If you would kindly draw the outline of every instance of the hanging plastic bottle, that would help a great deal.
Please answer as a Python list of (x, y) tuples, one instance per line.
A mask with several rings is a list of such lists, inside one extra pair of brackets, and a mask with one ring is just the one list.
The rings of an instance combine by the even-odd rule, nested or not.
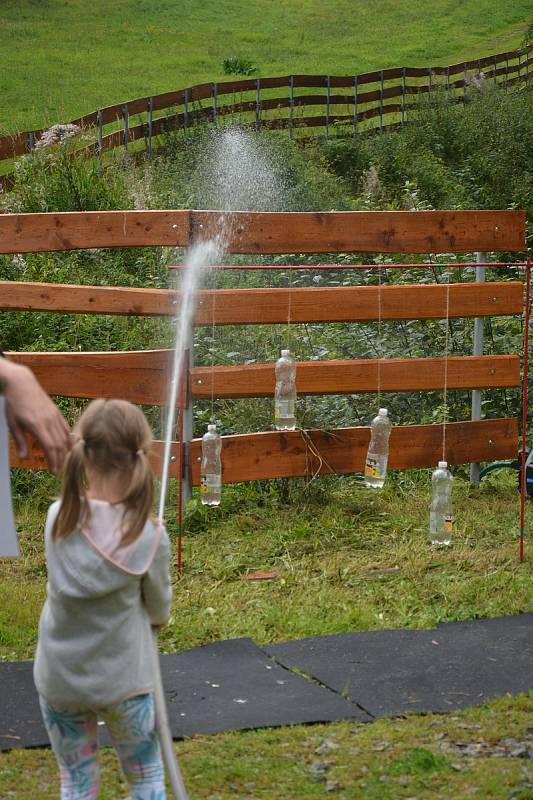
[(387, 472), (387, 467), (389, 447), (389, 439), (392, 427), (386, 408), (380, 408), (378, 414), (373, 420), (371, 424), (371, 437), (366, 457), (364, 477), (365, 486), (372, 488), (381, 488), (384, 484)]
[(221, 438), (218, 432), (215, 424), (209, 424), (208, 429), (202, 438), (201, 477), (201, 504), (214, 506), (220, 504), (221, 498)]
[(296, 404), (296, 363), (292, 358), (288, 349), (281, 351), (281, 356), (276, 363), (275, 368), (276, 379), (275, 392), (275, 426), (277, 430), (294, 430), (296, 426), (295, 408)]
[(431, 544), (450, 545), (452, 536), (453, 528), (452, 487), (453, 477), (447, 468), (448, 466), (446, 461), (438, 461), (438, 468), (432, 473), (432, 496), (430, 514), (430, 521), (429, 530)]

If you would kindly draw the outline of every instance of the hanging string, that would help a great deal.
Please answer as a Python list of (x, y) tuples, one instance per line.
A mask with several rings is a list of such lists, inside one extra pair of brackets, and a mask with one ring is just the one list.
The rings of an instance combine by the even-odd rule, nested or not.
[(450, 296), (450, 271), (448, 267), (446, 270), (446, 277), (447, 281), (446, 286), (445, 325), (445, 353), (444, 376), (443, 399), (443, 425), (442, 448), (442, 460), (446, 462), (446, 427), (448, 420), (448, 402), (447, 395), (448, 373), (449, 341), (449, 318)]

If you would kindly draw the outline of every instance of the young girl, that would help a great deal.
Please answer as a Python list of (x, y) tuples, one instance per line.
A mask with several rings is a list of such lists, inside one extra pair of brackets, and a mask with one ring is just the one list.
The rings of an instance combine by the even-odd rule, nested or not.
[(43, 716), (60, 769), (62, 800), (95, 800), (99, 785), (97, 719), (104, 720), (131, 788), (132, 800), (161, 800), (165, 798), (164, 773), (154, 721), (151, 626), (164, 625), (170, 613), (169, 541), (165, 529), (150, 519), (153, 491), (153, 478), (147, 454), (151, 444), (151, 431), (141, 411), (130, 403), (119, 400), (96, 400), (87, 407), (74, 431), (76, 441), (66, 461), (61, 498), (50, 506), (46, 523), (45, 538), (48, 571), (48, 596), (41, 615), (34, 673)]

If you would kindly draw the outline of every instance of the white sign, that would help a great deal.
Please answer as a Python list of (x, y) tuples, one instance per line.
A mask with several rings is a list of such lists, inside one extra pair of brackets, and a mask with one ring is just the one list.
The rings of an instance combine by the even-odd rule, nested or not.
[(0, 557), (16, 557), (20, 555), (13, 513), (10, 486), (8, 432), (4, 408), (5, 402), (4, 398), (0, 396)]

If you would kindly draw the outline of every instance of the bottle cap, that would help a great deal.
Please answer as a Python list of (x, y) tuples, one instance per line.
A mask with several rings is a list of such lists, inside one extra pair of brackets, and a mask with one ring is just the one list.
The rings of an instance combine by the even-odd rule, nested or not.
[(380, 408), (378, 414), (379, 412), (379, 416), (386, 417), (384, 416), (388, 416), (388, 409), (386, 408)]
[(210, 423), (208, 425), (208, 431), (211, 432), (216, 432), (217, 428), (216, 424)]
[(438, 468), (441, 469), (447, 469), (448, 464), (447, 461), (439, 461), (438, 464)]
[(282, 349), (281, 352), (281, 357), (285, 357), (290, 356), (290, 350), (288, 349)]

